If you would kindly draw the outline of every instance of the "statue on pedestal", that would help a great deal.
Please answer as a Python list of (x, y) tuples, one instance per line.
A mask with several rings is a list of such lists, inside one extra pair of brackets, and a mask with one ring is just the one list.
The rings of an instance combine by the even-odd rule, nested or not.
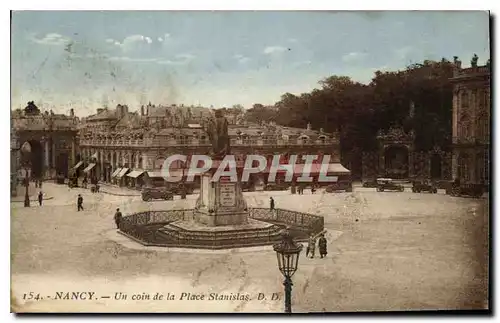
[(477, 67), (478, 62), (478, 58), (477, 54), (474, 54), (473, 58), (471, 60), (471, 67)]
[(212, 158), (217, 159), (223, 159), (225, 155), (230, 154), (230, 140), (228, 132), (228, 127), (229, 123), (220, 110), (215, 111), (215, 117), (210, 118), (205, 125), (204, 129), (207, 134), (212, 145)]

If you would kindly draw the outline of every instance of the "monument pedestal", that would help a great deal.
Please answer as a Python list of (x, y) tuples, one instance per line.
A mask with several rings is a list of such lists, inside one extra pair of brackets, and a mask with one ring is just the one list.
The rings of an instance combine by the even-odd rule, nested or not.
[(213, 175), (216, 169), (212, 169), (201, 176), (201, 185), (200, 194), (196, 203), (194, 215), (194, 220), (199, 223), (208, 226), (213, 226), (242, 225), (248, 223), (248, 209), (242, 193), (240, 181), (232, 182), (227, 178), (222, 177), (219, 181), (212, 181)]

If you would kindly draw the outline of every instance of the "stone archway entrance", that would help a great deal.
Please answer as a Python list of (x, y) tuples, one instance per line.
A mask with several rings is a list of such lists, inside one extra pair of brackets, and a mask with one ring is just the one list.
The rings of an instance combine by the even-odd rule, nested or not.
[(431, 179), (436, 179), (441, 178), (442, 170), (442, 159), (440, 155), (438, 154), (433, 154), (430, 161), (430, 175)]
[(44, 157), (43, 159), (44, 152), (42, 144), (37, 140), (29, 140), (28, 143), (30, 144), (31, 148), (31, 161), (30, 159), (31, 167), (31, 176), (32, 178), (41, 179), (43, 176), (44, 166)]
[(398, 179), (408, 178), (409, 174), (409, 166), (408, 168), (409, 155), (408, 148), (404, 146), (390, 146), (385, 149), (384, 155), (385, 163), (385, 172), (387, 177)]

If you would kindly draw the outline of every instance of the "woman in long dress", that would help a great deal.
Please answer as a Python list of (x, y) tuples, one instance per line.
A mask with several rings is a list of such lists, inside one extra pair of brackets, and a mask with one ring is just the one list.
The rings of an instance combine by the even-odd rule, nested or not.
[(322, 258), (326, 257), (327, 253), (327, 241), (323, 233), (319, 239), (318, 243), (320, 256)]

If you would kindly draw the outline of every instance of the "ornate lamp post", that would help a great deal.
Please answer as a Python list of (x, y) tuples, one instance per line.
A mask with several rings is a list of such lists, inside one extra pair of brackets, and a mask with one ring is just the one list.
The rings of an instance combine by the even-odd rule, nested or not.
[(291, 313), (291, 293), (293, 284), (291, 278), (297, 269), (298, 265), (298, 261), (300, 253), (303, 247), (301, 243), (295, 243), (292, 237), (288, 228), (282, 232), (282, 241), (274, 245), (273, 248), (277, 255), (278, 265), (279, 269), (285, 278), (284, 282), (285, 290), (285, 313)]
[(31, 153), (31, 146), (29, 142), (25, 142), (21, 147), (22, 164), (23, 164), (25, 171), (25, 176), (24, 180), (25, 184), (25, 193), (24, 206), (26, 207), (30, 207), (29, 190), (29, 172), (31, 164), (31, 159), (30, 161)]

